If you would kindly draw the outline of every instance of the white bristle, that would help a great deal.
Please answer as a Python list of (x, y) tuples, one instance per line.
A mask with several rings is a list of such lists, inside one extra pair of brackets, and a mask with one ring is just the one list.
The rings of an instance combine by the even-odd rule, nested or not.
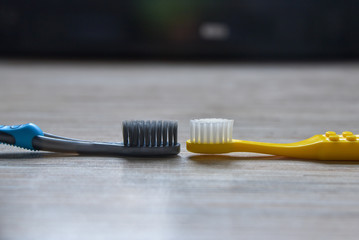
[(190, 138), (191, 142), (196, 143), (210, 144), (217, 143), (223, 143), (232, 142), (233, 120), (216, 118), (210, 118), (206, 119), (195, 119), (190, 121)]

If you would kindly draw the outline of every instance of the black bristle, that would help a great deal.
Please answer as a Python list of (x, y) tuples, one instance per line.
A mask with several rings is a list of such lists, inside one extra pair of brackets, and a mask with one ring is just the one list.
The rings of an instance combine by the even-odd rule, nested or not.
[(168, 126), (168, 122), (166, 121), (163, 122), (162, 133), (163, 140), (162, 143), (163, 141), (163, 146), (166, 146), (167, 144), (167, 140)]
[(123, 121), (123, 130), (124, 146), (133, 147), (154, 147), (177, 146), (177, 131), (178, 127), (177, 122), (173, 121)]
[(150, 132), (151, 134), (150, 129), (150, 125), (151, 125), (150, 121), (146, 121), (145, 126), (145, 146), (150, 146)]
[(144, 146), (144, 137), (145, 139), (144, 134), (144, 121), (139, 121), (139, 146), (142, 146), (140, 147)]
[(161, 144), (161, 133), (162, 125), (162, 121), (158, 121), (157, 124), (157, 142), (156, 146), (160, 146)]
[(156, 143), (156, 132), (157, 134), (156, 128), (157, 126), (156, 121), (152, 121), (151, 126), (151, 146), (154, 147)]
[(136, 146), (134, 145), (135, 143), (134, 139), (135, 131), (135, 124), (134, 126), (133, 122), (129, 122), (129, 146)]
[(134, 146), (138, 146), (139, 140), (138, 142), (139, 134), (139, 127), (138, 122), (134, 123), (133, 122), (134, 127), (134, 131), (133, 138), (134, 142), (133, 144)]
[(128, 133), (128, 121), (124, 121), (123, 124), (123, 135), (124, 145), (127, 146), (128, 144), (128, 136), (129, 138)]
[(173, 129), (173, 133), (174, 145), (177, 145), (177, 137), (178, 133), (177, 135), (178, 127), (178, 123), (176, 122), (175, 121)]
[(168, 145), (171, 146), (172, 146), (173, 142), (173, 124), (169, 124), (168, 127)]

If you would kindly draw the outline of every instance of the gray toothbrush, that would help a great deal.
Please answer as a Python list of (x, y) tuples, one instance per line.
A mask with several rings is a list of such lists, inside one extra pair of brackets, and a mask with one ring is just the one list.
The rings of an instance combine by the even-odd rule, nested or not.
[(177, 137), (178, 125), (176, 121), (123, 121), (123, 143), (115, 142), (104, 142), (86, 141), (75, 139), (62, 137), (43, 132), (39, 127), (31, 123), (20, 125), (8, 126), (0, 125), (0, 143), (8, 144), (30, 150), (39, 150), (66, 153), (75, 153), (89, 155), (103, 155), (126, 156), (150, 156), (175, 155), (180, 152), (180, 145), (177, 141)]

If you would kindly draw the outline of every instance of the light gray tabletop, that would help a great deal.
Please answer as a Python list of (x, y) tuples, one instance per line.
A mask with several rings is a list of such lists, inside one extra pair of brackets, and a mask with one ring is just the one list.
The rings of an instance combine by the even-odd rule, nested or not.
[(88, 140), (105, 141), (122, 141), (121, 121), (135, 119), (171, 119), (179, 121), (179, 139), (183, 150), (177, 157), (163, 158), (85, 157), (43, 152), (30, 152), (0, 144), (0, 240), (125, 239), (359, 239), (359, 161), (312, 161), (248, 153), (236, 153), (220, 156), (204, 156), (188, 153), (185, 148), (185, 142), (189, 135), (189, 120), (194, 118), (219, 117), (235, 119), (234, 138), (241, 139), (274, 142), (287, 142), (298, 141), (329, 130), (341, 132), (347, 129), (359, 134), (359, 63), (353, 63), (201, 63), (131, 62), (20, 61), (1, 59), (0, 64), (0, 123), (8, 125), (33, 122), (49, 133)]

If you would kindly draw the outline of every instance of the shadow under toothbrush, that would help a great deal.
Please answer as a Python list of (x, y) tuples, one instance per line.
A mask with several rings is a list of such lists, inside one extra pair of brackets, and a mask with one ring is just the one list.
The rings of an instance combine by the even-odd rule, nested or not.
[(215, 154), (213, 155), (193, 155), (188, 157), (189, 160), (194, 161), (200, 164), (207, 165), (213, 165), (235, 161), (249, 161), (247, 160), (256, 161), (263, 161), (261, 160), (270, 161), (291, 161), (304, 162), (319, 163), (332, 165), (336, 165), (340, 164), (345, 165), (359, 165), (359, 159), (358, 161), (352, 160), (327, 160), (305, 159), (301, 159), (293, 158), (282, 156), (241, 156), (225, 155)]
[[(127, 161), (136, 162), (155, 162), (172, 160), (179, 160), (183, 158), (179, 155), (167, 156), (155, 156), (145, 157), (125, 156), (103, 155), (95, 155), (60, 153), (44, 152), (12, 153), (11, 152), (7, 153), (0, 153), (0, 161), (11, 160), (24, 160), (41, 159), (64, 158), (93, 158), (97, 157), (122, 159)], [(264, 161), (291, 161), (306, 162), (319, 163), (333, 165), (359, 165), (359, 161), (349, 160), (319, 160), (301, 159), (291, 158), (283, 156), (244, 156), (222, 155), (193, 155), (185, 158), (189, 160), (194, 161), (200, 164), (207, 165), (215, 165), (222, 164), (235, 161)]]
[(163, 156), (164, 155), (156, 156), (150, 156), (146, 157), (140, 156), (122, 156), (110, 155), (82, 154), (63, 153), (43, 152), (28, 152), (26, 153), (0, 153), (0, 162), (6, 160), (23, 160), (40, 159), (63, 158), (93, 158), (97, 157), (110, 158), (114, 158), (121, 159), (133, 162), (137, 162), (142, 161), (150, 162), (168, 160), (180, 159), (181, 157), (177, 155)]
[(9, 152), (7, 153), (0, 153), (0, 161), (7, 160), (27, 160), (45, 158), (59, 158), (72, 157), (76, 157), (79, 155), (75, 154), (56, 153), (48, 152), (33, 152), (15, 153)]

